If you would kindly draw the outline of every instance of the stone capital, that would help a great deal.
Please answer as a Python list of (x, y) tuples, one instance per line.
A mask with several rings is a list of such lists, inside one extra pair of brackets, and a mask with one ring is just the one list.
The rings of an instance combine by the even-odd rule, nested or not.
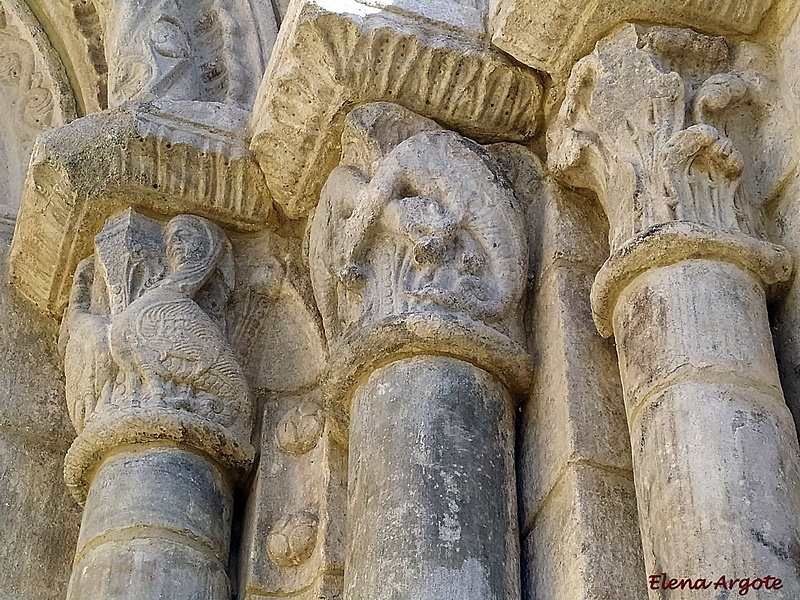
[(348, 115), (343, 142), (343, 159), (326, 184), (311, 230), (310, 257), (312, 280), (329, 342), (331, 359), (329, 393), (342, 401), (362, 376), (392, 360), (420, 354), (445, 355), (472, 362), (495, 376), (514, 392), (525, 390), (531, 375), (530, 359), (523, 346), (521, 310), (527, 278), (527, 241), (524, 229), (524, 210), (494, 160), (481, 146), (397, 105), (380, 103), (359, 108)]
[(95, 239), (93, 256), (79, 263), (62, 327), (61, 344), (65, 357), (66, 395), (70, 416), (78, 435), (67, 456), (65, 470), (68, 486), (79, 501), (84, 501), (94, 469), (110, 450), (124, 445), (169, 442), (206, 455), (238, 475), (252, 463), (253, 449), (250, 445), (252, 414), (249, 389), (243, 371), (225, 334), (225, 306), (235, 284), (231, 244), (220, 228), (206, 219), (193, 215), (178, 215), (164, 225), (129, 209), (111, 218)]
[[(337, 164), (345, 116), (354, 106), (377, 101), (394, 102), (480, 142), (531, 140), (539, 127), (542, 85), (537, 73), (511, 62), (505, 54), (496, 50), (474, 30), (488, 9), (483, 2), (444, 0), (412, 2), (304, 0), (292, 3), (260, 87), (252, 121), (252, 150), (261, 166), (276, 204), (291, 218), (306, 216), (317, 203), (326, 178)], [(458, 15), (471, 14), (464, 25)]]
[(59, 316), (67, 303), (71, 279), (80, 260), (91, 254), (93, 237), (108, 218), (129, 206), (168, 216), (189, 212), (209, 218), (224, 226), (244, 231), (262, 229), (272, 203), (261, 172), (252, 156), (242, 132), (247, 112), (229, 105), (186, 101), (176, 102), (160, 101), (117, 109), (85, 117), (39, 136), (28, 172), (11, 253), (11, 278), (21, 292), (47, 313)]
[(596, 279), (592, 297), (595, 322), (603, 335), (610, 335), (615, 299), (626, 285), (645, 270), (696, 258), (706, 258), (732, 262), (753, 273), (766, 288), (789, 279), (793, 263), (784, 248), (758, 240), (762, 231), (759, 200), (739, 186), (748, 160), (718, 124), (719, 115), (738, 102), (757, 99), (759, 74), (738, 64), (726, 42), (685, 29), (628, 25), (598, 43), (593, 53), (577, 62), (568, 81), (566, 97), (548, 135), (549, 165), (566, 183), (595, 191), (608, 219), (611, 256)]

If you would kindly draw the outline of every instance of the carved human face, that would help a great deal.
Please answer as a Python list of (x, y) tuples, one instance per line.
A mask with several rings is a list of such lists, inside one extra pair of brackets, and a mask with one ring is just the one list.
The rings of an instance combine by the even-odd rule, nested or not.
[(165, 235), (165, 241), (168, 261), (170, 268), (173, 272), (182, 266), (190, 264), (194, 264), (205, 261), (206, 257), (208, 241), (206, 233), (192, 219), (176, 217), (168, 224)]

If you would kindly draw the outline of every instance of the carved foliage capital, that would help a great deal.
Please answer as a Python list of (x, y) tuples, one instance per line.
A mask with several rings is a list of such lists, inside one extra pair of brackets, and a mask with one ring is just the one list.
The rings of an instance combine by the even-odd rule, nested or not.
[(661, 223), (684, 220), (736, 233), (752, 234), (758, 222), (751, 208), (738, 191), (745, 158), (715, 123), (715, 114), (750, 93), (754, 73), (737, 67), (724, 40), (686, 30), (657, 27), (646, 30), (630, 24), (597, 44), (595, 51), (577, 63), (569, 79), (566, 97), (548, 137), (550, 167), (570, 184), (595, 190), (611, 223), (610, 241), (613, 252), (638, 234)]

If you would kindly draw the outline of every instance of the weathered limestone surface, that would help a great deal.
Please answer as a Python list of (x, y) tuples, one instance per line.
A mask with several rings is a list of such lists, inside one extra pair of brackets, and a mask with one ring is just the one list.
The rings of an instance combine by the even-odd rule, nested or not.
[(23, 3), (3, 2), (0, 6), (0, 112), (0, 132), (0, 219), (7, 221), (17, 213), (26, 171), (36, 136), (50, 128), (73, 120), (76, 116), (75, 102), (59, 57), (39, 24)]
[[(716, 115), (748, 94), (759, 77), (728, 62), (726, 43), (685, 30), (643, 29), (628, 25), (602, 41), (572, 69), (566, 97), (549, 137), (551, 165), (573, 184), (595, 190), (609, 220), (611, 255), (599, 272), (592, 289), (593, 316), (601, 334), (616, 336), (630, 433), (645, 560), (649, 572), (698, 573), (775, 572), (784, 582), (776, 597), (794, 598), (800, 591), (800, 574), (796, 559), (800, 528), (800, 455), (795, 429), (780, 388), (766, 309), (766, 290), (789, 279), (794, 264), (785, 248), (757, 239), (761, 231), (759, 197), (739, 185), (747, 158), (714, 124)], [(682, 588), (667, 592), (669, 598), (689, 598), (694, 591)]]
[(271, 396), (264, 404), (260, 449), (261, 454), (246, 513), (241, 561), (240, 597), (255, 600), (264, 598), (287, 597), (314, 599), (340, 596), (343, 587), (345, 524), (347, 485), (347, 446), (335, 437), (326, 425), (323, 400), (318, 389), (313, 392)]
[(80, 521), (80, 514), (62, 483), (63, 457), (73, 435), (64, 402), (63, 379), (57, 351), (57, 323), (41, 316), (8, 282), (8, 255), (27, 166), (36, 135), (47, 129), (75, 118), (75, 102), (58, 54), (25, 4), (17, 2), (1, 2), (0, 7), (0, 542), (0, 597), (18, 600), (54, 600), (64, 598), (70, 574), (71, 560)]
[(640, 0), (636, 2), (625, 0), (491, 0), (489, 26), (494, 44), (524, 63), (547, 72), (562, 75), (573, 65), (576, 60), (590, 51), (596, 41), (624, 22), (645, 22), (665, 25), (688, 27), (707, 34), (749, 34), (754, 32), (774, 0), (695, 0), (676, 2), (666, 2), (662, 0)]
[(517, 501), (514, 485), (514, 462), (513, 425), (514, 405), (507, 391), (489, 374), (468, 363), (445, 357), (421, 356), (394, 362), (373, 372), (355, 394), (351, 410), (347, 564), (345, 574), (345, 597), (355, 599), (389, 599), (456, 600), (461, 598), (494, 599), (519, 599), (519, 533), (517, 525)]
[(2, 244), (0, 274), (0, 315), (0, 473), (0, 597), (18, 600), (59, 600), (64, 598), (71, 568), (71, 561), (80, 522), (80, 511), (71, 499), (63, 483), (63, 457), (73, 435), (67, 414), (57, 349), (57, 324), (41, 318), (40, 313), (7, 284), (6, 260), (12, 232), (8, 227), (0, 225)]
[[(793, 161), (790, 172), (782, 182), (784, 190), (773, 196), (773, 202), (767, 206), (769, 217), (767, 221), (772, 239), (784, 245), (792, 254), (796, 261), (800, 260), (800, 238), (795, 234), (800, 226), (798, 206), (798, 146), (797, 132), (800, 125), (800, 114), (795, 108), (800, 105), (800, 72), (795, 68), (800, 52), (800, 21), (796, 19), (798, 6), (794, 6), (795, 12), (787, 16), (787, 24), (792, 23), (777, 49), (780, 59), (781, 85), (778, 91), (782, 92), (786, 108), (784, 114), (791, 117), (789, 131), (794, 132), (793, 142), (785, 155)], [(795, 277), (785, 295), (778, 300), (772, 320), (773, 334), (775, 339), (777, 359), (782, 385), (786, 400), (800, 432), (800, 338), (797, 334), (800, 329), (800, 279)]]
[(599, 336), (591, 321), (589, 295), (592, 279), (607, 254), (605, 222), (594, 203), (560, 187), (543, 170), (531, 153), (516, 146), (502, 144), (491, 148), (505, 170), (515, 176), (517, 189), (524, 189), (530, 198), (529, 221), (534, 284), (526, 320), (531, 350), (537, 358), (537, 368), (529, 399), (524, 405), (519, 425), (518, 466), (520, 493), (520, 519), (523, 529), (523, 588), (527, 598), (557, 598), (583, 595), (588, 598), (605, 598), (612, 588), (616, 598), (645, 598), (646, 592), (630, 457), (630, 448), (614, 348)]
[[(127, 207), (141, 208), (163, 214), (196, 213), (245, 230), (263, 226), (269, 211), (269, 195), (260, 172), (241, 135), (243, 111), (226, 105), (195, 102), (174, 105), (166, 101), (90, 115), (47, 133), (38, 139), (24, 189), (24, 206), (20, 212), (11, 260), (12, 278), (23, 293), (50, 314), (61, 315), (68, 299), (70, 279), (79, 261), (91, 253), (92, 239), (108, 218)], [(180, 116), (172, 114), (177, 107)]]
[[(800, 343), (798, 175), (800, 4), (787, 0), (0, 0), (0, 240), (0, 422), (0, 600), (459, 599), (733, 599), (742, 589), (654, 589), (648, 576), (666, 571), (666, 579), (761, 578), (748, 597), (795, 600), (800, 596)], [(782, 578), (780, 588), (765, 589), (765, 576)], [(52, 318), (63, 315), (60, 345)]]
[[(519, 67), (484, 41), (474, 37), (467, 22), (454, 31), (413, 18), (414, 12), (425, 12), (435, 7), (486, 12), (481, 3), (446, 1), (415, 3), (411, 12), (402, 9), (403, 4), (378, 2), (306, 0), (291, 4), (260, 89), (254, 113), (252, 150), (258, 159), (275, 202), (291, 218), (303, 217), (315, 206), (326, 178), (337, 164), (345, 116), (353, 106), (378, 101), (393, 101), (481, 142), (531, 140), (538, 127), (542, 85), (536, 73)], [(376, 7), (386, 5), (386, 11)]]
[(177, 215), (165, 226), (129, 210), (110, 219), (95, 240), (95, 255), (79, 264), (62, 327), (67, 403), (77, 436), (66, 456), (65, 479), (75, 498), (85, 506), (68, 598), (75, 600), (95, 598), (226, 598), (231, 595), (227, 569), (233, 502), (232, 482), (249, 468), (255, 452), (249, 443), (252, 426), (251, 398), (243, 370), (225, 336), (226, 304), (235, 281), (231, 244), (217, 225), (194, 215)]
[(477, 144), (399, 106), (383, 103), (361, 107), (348, 115), (342, 161), (327, 182), (311, 228), (310, 255), (312, 280), (331, 353), (327, 399), (349, 430), (348, 510), (344, 594), (346, 598), (519, 598), (519, 540), (513, 442), (513, 397), (526, 389), (530, 372), (527, 355), (519, 343), (528, 254), (523, 208), (493, 158)]

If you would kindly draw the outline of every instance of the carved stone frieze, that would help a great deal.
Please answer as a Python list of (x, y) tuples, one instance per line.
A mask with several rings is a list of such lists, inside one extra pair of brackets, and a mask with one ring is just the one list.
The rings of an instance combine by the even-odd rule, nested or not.
[(522, 339), (520, 310), (527, 279), (527, 242), (523, 227), (523, 209), (495, 162), (482, 147), (454, 132), (441, 130), (432, 122), (393, 104), (377, 103), (352, 111), (347, 119), (342, 165), (333, 171), (325, 187), (311, 228), (310, 257), (312, 280), (330, 346), (332, 387), (347, 386), (357, 377), (354, 370), (368, 369), (391, 355), (426, 351), (468, 357), (494, 372), (514, 390), (526, 387), (527, 355), (519, 344)]
[(128, 210), (110, 219), (95, 240), (95, 255), (79, 264), (62, 327), (62, 345), (65, 356), (66, 394), (71, 418), (79, 435), (67, 456), (66, 481), (76, 497), (83, 502), (89, 483), (86, 478), (105, 452), (118, 445), (156, 440), (171, 440), (193, 446), (236, 471), (246, 467), (253, 455), (249, 443), (252, 421), (248, 384), (227, 340), (225, 329), (225, 306), (235, 282), (230, 244), (222, 230), (208, 220), (194, 215), (177, 215), (163, 228), (158, 222)]
[[(253, 152), (258, 158), (276, 203), (291, 217), (304, 216), (316, 204), (325, 179), (337, 163), (345, 114), (355, 105), (377, 101), (393, 101), (481, 142), (531, 140), (538, 127), (542, 90), (537, 74), (519, 67), (484, 42), (460, 30), (446, 29), (418, 17), (427, 10), (414, 3), (414, 11), (404, 9), (402, 3), (312, 0), (294, 3), (287, 15), (269, 67), (263, 79), (253, 117)], [(480, 3), (441, 1), (426, 5), (481, 11)]]
[(66, 302), (70, 276), (80, 259), (90, 253), (91, 239), (108, 217), (127, 207), (145, 208), (168, 216), (190, 211), (240, 229), (253, 230), (263, 226), (272, 202), (263, 177), (248, 148), (247, 128), (254, 92), (251, 82), (262, 74), (275, 36), (275, 14), (269, 0), (234, 1), (230, 0), (150, 0), (146, 2), (116, 1), (108, 17), (106, 44), (112, 110), (82, 118), (65, 127), (51, 131), (39, 140), (25, 187), (23, 205), (12, 252), (12, 277), (21, 292), (51, 314), (59, 315)]
[(228, 314), (228, 335), (252, 388), (277, 393), (294, 392), (301, 389), (309, 389), (318, 384), (326, 362), (326, 345), (303, 253), (301, 237), (302, 229), (294, 236), (282, 236), (268, 229), (256, 236), (243, 235), (232, 240), (236, 262), (236, 287), (231, 296)]
[[(740, 184), (746, 160), (717, 123), (718, 113), (754, 93), (760, 76), (754, 70), (738, 68), (724, 39), (703, 36), (692, 31), (657, 27), (647, 30), (630, 24), (598, 44), (596, 50), (576, 64), (569, 79), (566, 98), (548, 135), (549, 164), (567, 183), (595, 191), (610, 222), (609, 240), (613, 259), (601, 272), (592, 291), (595, 318), (602, 334), (610, 336), (610, 320), (620, 282), (636, 276), (635, 262), (644, 268), (715, 252), (722, 258), (736, 261), (745, 266), (760, 265), (756, 270), (767, 285), (786, 280), (791, 273), (791, 261), (783, 249), (757, 239), (762, 228), (759, 199), (747, 197)], [(635, 74), (635, 82), (624, 86), (616, 84), (621, 72)], [(641, 252), (648, 253), (649, 261), (642, 260)], [(633, 248), (641, 254), (632, 259)]]
[(256, 89), (251, 83), (263, 74), (277, 31), (272, 3), (268, 0), (151, 0), (144, 3), (139, 0), (122, 0), (115, 2), (109, 18), (106, 51), (109, 69), (109, 106), (119, 106), (127, 102), (145, 102), (157, 100), (220, 102), (248, 109), (253, 105)]
[(626, 0), (493, 0), (488, 25), (495, 45), (524, 63), (552, 74), (566, 74), (578, 58), (588, 53), (598, 39), (623, 22), (634, 21), (657, 23), (665, 25), (688, 27), (712, 35), (743, 33), (749, 34), (755, 31), (774, 0), (643, 0), (633, 2)]
[(319, 519), (317, 515), (309, 511), (300, 511), (300, 512), (288, 515), (279, 520), (274, 526), (267, 539), (267, 551), (271, 560), (279, 567), (295, 567), (308, 560), (311, 556), (317, 543)]

